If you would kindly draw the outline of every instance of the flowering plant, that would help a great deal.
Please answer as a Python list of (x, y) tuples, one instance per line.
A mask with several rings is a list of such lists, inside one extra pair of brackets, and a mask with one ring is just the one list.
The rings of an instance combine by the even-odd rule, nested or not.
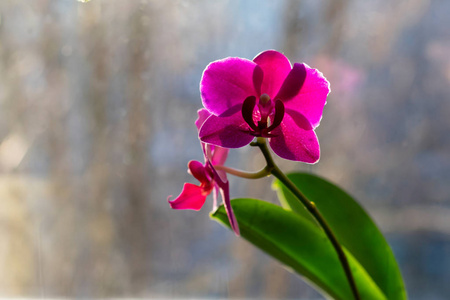
[[(211, 217), (232, 229), (237, 236), (241, 236), (306, 278), (322, 292), (336, 299), (406, 299), (403, 281), (394, 257), (385, 239), (375, 224), (359, 204), (350, 196), (338, 187), (322, 178), (310, 174), (300, 173), (284, 174), (275, 163), (266, 141), (275, 154), (285, 159), (313, 164), (319, 160), (320, 152), (318, 140), (314, 129), (319, 125), (326, 100), (330, 90), (328, 82), (320, 72), (303, 63), (292, 64), (282, 53), (269, 49), (257, 55), (253, 60), (231, 57), (210, 63), (205, 69), (200, 84), (201, 97), (204, 108), (199, 110), (196, 123), (204, 156), (204, 163), (192, 160), (188, 165), (189, 172), (199, 181), (200, 185), (186, 183), (180, 195), (173, 200), (168, 199), (172, 208), (200, 210), (210, 192), (214, 194), (214, 210)], [(275, 177), (273, 188), (277, 193), (282, 207), (259, 200), (245, 198), (230, 200), (229, 187), (226, 173), (243, 178), (256, 179), (271, 175)], [(248, 145), (260, 148), (267, 165), (257, 173), (246, 172), (224, 166), (229, 149)], [(222, 195), (223, 205), (217, 207), (218, 193)]]

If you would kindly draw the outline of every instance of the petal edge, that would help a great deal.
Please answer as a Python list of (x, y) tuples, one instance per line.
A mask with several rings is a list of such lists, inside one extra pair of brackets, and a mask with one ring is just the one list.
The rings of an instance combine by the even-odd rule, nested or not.
[(256, 95), (253, 79), (254, 69), (257, 67), (255, 63), (246, 59), (235, 57), (229, 57), (224, 59), (215, 61), (209, 64), (204, 71), (200, 83), (200, 91), (203, 104), (207, 110), (216, 115), (220, 115), (232, 107), (238, 104), (242, 104), (243, 100), (247, 97), (252, 95)]
[(198, 211), (202, 208), (210, 191), (205, 191), (202, 187), (189, 183), (185, 183), (182, 191), (178, 197), (173, 200), (170, 200), (171, 195), (167, 199), (172, 209), (186, 209)]

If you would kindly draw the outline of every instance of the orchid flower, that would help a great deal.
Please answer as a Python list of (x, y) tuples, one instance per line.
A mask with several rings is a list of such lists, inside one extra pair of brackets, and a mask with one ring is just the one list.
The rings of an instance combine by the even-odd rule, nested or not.
[[(239, 228), (230, 203), (229, 184), (225, 172), (214, 169), (214, 165), (224, 165), (228, 154), (228, 149), (201, 142), (204, 155), (204, 163), (192, 160), (188, 164), (188, 172), (196, 178), (200, 183), (200, 185), (185, 183), (181, 194), (176, 198), (172, 200), (168, 196), (168, 201), (172, 209), (189, 209), (198, 211), (202, 208), (206, 200), (207, 196), (213, 192), (214, 204), (214, 209), (217, 209), (217, 199), (220, 192), (225, 208), (227, 212), (230, 223), (234, 232), (239, 236)], [(198, 129), (202, 126), (206, 119), (212, 114), (205, 109), (198, 110), (198, 118), (195, 123)]]
[(211, 114), (199, 130), (199, 138), (203, 142), (227, 148), (238, 148), (247, 145), (256, 137), (267, 137), (272, 150), (282, 158), (309, 163), (318, 162), (320, 155), (319, 143), (314, 129), (319, 125), (327, 96), (330, 90), (328, 82), (318, 70), (314, 69), (303, 63), (296, 63), (292, 66), (288, 59), (282, 53), (272, 50), (268, 50), (257, 55), (252, 61), (242, 58), (230, 57), (210, 63), (204, 71), (200, 85), (200, 89), (203, 105)]

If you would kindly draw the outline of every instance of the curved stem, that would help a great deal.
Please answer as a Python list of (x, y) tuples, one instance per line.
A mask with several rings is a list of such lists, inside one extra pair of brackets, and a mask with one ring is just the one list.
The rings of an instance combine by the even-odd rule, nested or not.
[(271, 174), (270, 170), (266, 167), (257, 172), (247, 172), (235, 169), (222, 165), (216, 165), (213, 167), (217, 170), (220, 170), (230, 174), (236, 176), (249, 179), (257, 179), (265, 177), (270, 175)]
[(350, 286), (355, 299), (360, 300), (360, 298), (347, 258), (342, 248), (342, 247), (335, 236), (330, 227), (313, 202), (307, 199), (307, 198), (288, 178), (279, 168), (275, 163), (270, 153), (264, 138), (258, 138), (256, 144), (261, 150), (267, 162), (267, 167), (270, 171), (270, 173), (278, 179), (293, 193), (312, 215), (324, 231), (336, 251)]

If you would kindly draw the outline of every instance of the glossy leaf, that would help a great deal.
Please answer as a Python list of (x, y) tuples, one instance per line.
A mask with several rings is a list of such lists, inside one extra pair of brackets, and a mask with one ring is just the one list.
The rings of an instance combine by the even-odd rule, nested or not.
[[(243, 237), (299, 274), (303, 275), (308, 281), (333, 298), (345, 300), (353, 299), (352, 293), (336, 253), (323, 231), (309, 221), (294, 212), (286, 210), (276, 205), (259, 200), (249, 199), (236, 199), (231, 201), (233, 209), (237, 218), (242, 237)], [(362, 299), (387, 299), (364, 269), (350, 253), (346, 252), (360, 295)], [(222, 205), (217, 211), (212, 214), (212, 218), (229, 227), (228, 217)]]
[[(400, 271), (393, 254), (388, 244), (380, 231), (370, 217), (364, 210), (351, 196), (335, 185), (315, 175), (304, 173), (293, 173), (288, 175), (289, 179), (296, 185), (309, 200), (314, 202), (321, 213), (327, 221), (339, 241), (360, 263), (387, 297), (389, 300), (406, 299), (406, 293)], [(280, 181), (276, 180), (273, 185), (284, 208), (294, 211), (306, 221), (316, 224), (306, 210), (292, 194), (284, 187)]]

